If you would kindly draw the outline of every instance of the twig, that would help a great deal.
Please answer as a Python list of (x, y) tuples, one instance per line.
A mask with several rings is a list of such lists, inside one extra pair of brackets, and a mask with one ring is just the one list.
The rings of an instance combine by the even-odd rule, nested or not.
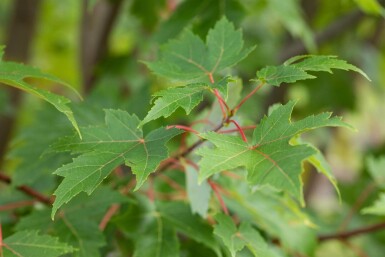
[(112, 204), (102, 219), (99, 225), (99, 229), (102, 231), (104, 230), (108, 223), (111, 219), (114, 214), (119, 210), (120, 206), (120, 204)]
[(376, 188), (376, 184), (373, 182), (369, 184), (368, 184), (364, 190), (361, 193), (358, 198), (349, 211), (348, 215), (345, 218), (341, 224), (338, 230), (341, 231), (345, 230), (351, 220), (353, 216), (360, 208), (365, 201), (370, 195), (374, 190)]
[(385, 229), (385, 222), (381, 222), (376, 224), (363, 227), (349, 231), (336, 233), (327, 235), (321, 235), (318, 237), (318, 241), (321, 242), (331, 240), (342, 240), (350, 238), (356, 236), (373, 232), (380, 230)]
[(5, 211), (15, 209), (26, 206), (30, 206), (34, 204), (36, 202), (33, 200), (29, 200), (25, 201), (22, 201), (16, 202), (5, 204), (0, 206), (0, 212), (3, 211)]
[[(25, 185), (24, 185), (16, 187), (16, 188), (26, 194), (33, 197), (39, 201), (40, 202), (45, 204), (49, 206), (51, 206), (53, 202), (53, 199), (42, 194), (30, 187)], [(11, 184), (11, 178), (4, 174), (0, 172), (0, 181), (2, 181), (6, 183), (7, 184)]]

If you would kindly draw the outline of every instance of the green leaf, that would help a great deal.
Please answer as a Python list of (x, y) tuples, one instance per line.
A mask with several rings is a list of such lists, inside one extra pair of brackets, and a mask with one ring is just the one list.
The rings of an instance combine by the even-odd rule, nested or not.
[(185, 235), (199, 243), (203, 244), (214, 251), (218, 255), (216, 256), (221, 256), (218, 243), (215, 239), (213, 235), (213, 231), (210, 225), (204, 221), (200, 216), (191, 214), (190, 208), (188, 205), (181, 202), (157, 202), (157, 208), (161, 214), (164, 219), (174, 225), (175, 229)]
[(239, 30), (235, 30), (233, 25), (226, 18), (222, 18), (208, 34), (206, 40), (206, 44), (201, 40), (199, 36), (194, 35), (191, 31), (185, 31), (179, 39), (172, 40), (161, 48), (161, 59), (152, 63), (147, 63), (147, 66), (155, 73), (162, 76), (178, 80), (190, 80), (202, 77), (212, 76), (224, 69), (234, 65), (246, 57), (254, 48), (243, 49), (243, 45), (242, 32)]
[(269, 238), (278, 238), (281, 244), (283, 249), (288, 249), (305, 254), (310, 257), (317, 243), (315, 226), (309, 218), (304, 209), (299, 207), (297, 202), (290, 196), (284, 193), (275, 191), (271, 188), (265, 188), (262, 190), (250, 190), (249, 186), (244, 186), (240, 183), (231, 181), (232, 183), (231, 189), (232, 193), (231, 197), (225, 199), (228, 208), (244, 222), (249, 222), (256, 225), (267, 234)]
[(176, 232), (173, 230), (166, 227), (161, 217), (155, 217), (157, 220), (148, 225), (149, 227), (147, 231), (139, 236), (136, 241), (135, 248), (134, 257), (161, 257), (165, 256), (172, 257), (179, 257), (179, 244)]
[(150, 121), (156, 119), (160, 117), (168, 117), (180, 107), (181, 107), (185, 110), (187, 115), (191, 112), (191, 110), (199, 104), (203, 99), (203, 92), (208, 86), (202, 83), (196, 83), (198, 84), (193, 84), (182, 87), (171, 88), (158, 92), (153, 95), (157, 99), (149, 112), (145, 118), (141, 121), (139, 125), (141, 126)]
[[(315, 151), (315, 154), (308, 158), (307, 161), (313, 165), (319, 173), (321, 173), (331, 182), (335, 189), (341, 201), (341, 197), (339, 189), (337, 184), (337, 180), (333, 174), (332, 170), (329, 164), (321, 152), (314, 145), (310, 143), (305, 143)], [(294, 138), (289, 142), (292, 144), (304, 144), (304, 143), (299, 136), (298, 138)]]
[(95, 191), (90, 197), (83, 193), (77, 196), (67, 205), (63, 207), (54, 222), (50, 217), (51, 209), (36, 210), (27, 216), (23, 217), (16, 226), (16, 230), (39, 230), (47, 232), (59, 237), (63, 241), (76, 247), (78, 251), (74, 253), (74, 256), (84, 257), (93, 256), (100, 256), (99, 249), (105, 245), (105, 240), (102, 232), (99, 228), (99, 223), (104, 216), (107, 210), (112, 204), (120, 203), (124, 203), (129, 200), (117, 192), (102, 186), (95, 190)]
[(74, 196), (83, 191), (91, 194), (95, 189), (109, 174), (112, 170), (122, 164), (125, 164), (131, 168), (137, 179), (136, 189), (142, 186), (150, 173), (155, 172), (161, 161), (168, 157), (168, 151), (165, 145), (169, 140), (181, 132), (176, 129), (170, 129), (160, 128), (153, 131), (144, 137), (141, 129), (138, 129), (139, 119), (134, 115), (130, 115), (126, 112), (118, 110), (105, 110), (105, 126), (81, 128), (84, 135), (83, 141), (68, 142), (66, 147), (82, 155), (74, 159), (72, 163), (67, 164), (55, 171), (56, 174), (65, 178), (55, 192), (56, 197), (52, 211), (52, 219), (58, 208), (65, 203), (71, 200)]
[(200, 184), (198, 184), (198, 174), (196, 170), (190, 165), (185, 165), (186, 176), (186, 180), (187, 194), (190, 204), (192, 213), (196, 213), (205, 218), (206, 218), (209, 206), (209, 202), (211, 195), (211, 188), (207, 182), (208, 181), (204, 181)]
[(384, 189), (385, 187), (385, 176), (384, 172), (385, 168), (385, 156), (383, 156), (376, 158), (374, 156), (370, 156), (366, 158), (366, 165), (371, 176), (378, 186)]
[(244, 17), (245, 11), (241, 3), (237, 0), (207, 0), (203, 1), (197, 0), (186, 0), (177, 4), (177, 8), (172, 13), (169, 19), (162, 23), (157, 31), (155, 31), (155, 38), (162, 43), (168, 40), (168, 39), (176, 37), (185, 27), (192, 27), (195, 32), (200, 36), (206, 35), (209, 29), (214, 26), (216, 22), (224, 16), (236, 24), (240, 23)]
[(363, 215), (364, 214), (371, 214), (375, 215), (384, 216), (385, 214), (385, 193), (381, 193), (378, 198), (374, 203), (373, 205), (365, 208), (361, 211)]
[[(49, 104), (45, 103), (37, 111), (32, 122), (18, 131), (14, 138), (8, 157), (12, 161), (17, 160), (21, 160), (14, 171), (12, 177), (12, 184), (15, 186), (28, 185), (32, 186), (36, 183), (46, 182), (52, 182), (52, 189), (57, 186), (56, 179), (52, 174), (52, 170), (59, 168), (62, 164), (71, 160), (69, 153), (48, 153), (46, 152), (56, 140), (72, 132), (72, 128), (63, 115), (58, 115), (57, 111)], [(46, 121), (51, 122), (48, 127)]]
[(332, 69), (337, 69), (349, 71), (349, 70), (354, 71), (359, 73), (363, 76), (370, 81), (368, 77), (362, 70), (351, 64), (350, 64), (343, 60), (337, 59), (336, 56), (322, 56), (306, 55), (302, 55), (291, 58), (282, 65), (276, 66), (268, 66), (262, 69), (257, 72), (257, 79), (265, 82), (274, 86), (280, 86), (281, 83), (293, 83), (299, 80), (303, 80), (316, 78), (317, 77), (308, 73), (310, 71), (318, 72), (320, 71), (332, 73)]
[(307, 131), (326, 126), (340, 126), (349, 127), (346, 123), (342, 122), (340, 117), (336, 117), (330, 118), (331, 113), (322, 113), (315, 116), (311, 116), (296, 122), (291, 122), (290, 118), (295, 102), (292, 101), (287, 104), (277, 108), (268, 116), (262, 119), (260, 123), (254, 131), (251, 143), (244, 142), (241, 138), (237, 136), (225, 135), (212, 132), (201, 135), (215, 145), (215, 148), (204, 147), (200, 149), (196, 152), (203, 157), (200, 162), (200, 168), (199, 179), (202, 181), (212, 175), (221, 171), (244, 166), (248, 171), (247, 179), (250, 184), (259, 187), (268, 185), (287, 192), (298, 199), (303, 203), (302, 192), (302, 184), (300, 179), (302, 161), (317, 153), (313, 148), (306, 145), (290, 145), (289, 142), (293, 137)]
[(365, 12), (371, 14), (373, 14), (385, 16), (385, 10), (377, 0), (355, 0), (355, 1), (360, 8)]
[[(25, 80), (29, 78), (34, 78), (39, 79), (46, 80), (63, 85), (73, 90), (75, 90), (65, 82), (58, 78), (52, 75), (44, 73), (39, 70), (35, 68), (12, 62), (5, 62), (0, 59), (0, 82), (10, 86), (15, 87), (29, 93), (37, 96), (43, 99), (51, 104), (59, 111), (66, 115), (68, 119), (81, 137), (79, 128), (75, 119), (72, 110), (68, 106), (70, 100), (65, 97), (57, 95), (45, 90), (38, 88), (27, 82)], [(3, 54), (3, 48), (0, 48), (0, 58)]]
[(209, 85), (205, 83), (199, 83), (189, 84), (183, 87), (179, 87), (171, 88), (153, 94), (153, 98), (157, 98), (153, 106), (145, 118), (140, 122), (139, 126), (142, 126), (149, 121), (154, 120), (160, 117), (169, 117), (173, 113), (180, 107), (181, 107), (185, 110), (187, 115), (191, 112), (193, 108), (197, 106), (203, 99), (203, 95), (204, 91), (208, 91), (216, 89), (223, 94), (226, 99), (227, 95), (228, 84), (231, 80), (230, 77), (226, 77), (216, 83)]
[(276, 19), (278, 19), (287, 30), (293, 35), (301, 38), (309, 51), (314, 52), (316, 49), (316, 45), (314, 41), (313, 35), (311, 30), (307, 24), (304, 19), (299, 1), (295, 0), (287, 0), (283, 1), (279, 0), (268, 0), (267, 3), (268, 7)]
[(4, 257), (35, 257), (48, 256), (53, 257), (60, 256), (64, 254), (74, 252), (74, 248), (64, 243), (59, 242), (57, 238), (51, 236), (45, 235), (38, 235), (38, 231), (20, 231), (5, 239), (2, 246), (3, 250)]
[(232, 257), (235, 257), (237, 252), (242, 250), (245, 246), (252, 252), (254, 256), (259, 257), (266, 257), (275, 256), (274, 253), (269, 250), (267, 244), (257, 230), (253, 229), (249, 223), (241, 223), (239, 229), (237, 229), (233, 221), (229, 216), (222, 214), (218, 214), (214, 217), (218, 223), (214, 227), (214, 233), (222, 239), (224, 244), (229, 250)]

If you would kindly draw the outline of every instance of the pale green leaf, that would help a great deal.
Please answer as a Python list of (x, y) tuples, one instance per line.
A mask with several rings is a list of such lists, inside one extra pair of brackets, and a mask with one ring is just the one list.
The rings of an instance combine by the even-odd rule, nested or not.
[(239, 136), (225, 135), (212, 132), (200, 135), (214, 144), (215, 148), (203, 147), (196, 152), (203, 157), (200, 162), (200, 168), (199, 179), (201, 181), (218, 172), (244, 166), (247, 170), (247, 180), (251, 185), (260, 187), (269, 185), (280, 190), (284, 190), (302, 202), (302, 185), (300, 179), (302, 161), (317, 153), (314, 149), (306, 145), (290, 145), (289, 142), (293, 137), (307, 131), (326, 126), (341, 126), (348, 127), (346, 123), (342, 122), (340, 117), (330, 117), (331, 113), (322, 113), (315, 116), (311, 116), (296, 122), (290, 122), (291, 115), (295, 102), (292, 101), (287, 104), (277, 108), (268, 116), (262, 119), (260, 123), (254, 131), (252, 141), (250, 142), (244, 142)]
[(300, 2), (296, 0), (287, 0), (283, 1), (279, 0), (271, 0), (267, 1), (267, 6), (275, 16), (281, 23), (293, 36), (300, 37), (309, 51), (312, 52), (316, 50), (316, 45), (314, 40), (312, 31), (307, 24), (303, 16), (300, 4)]
[(383, 156), (376, 158), (374, 156), (370, 156), (366, 158), (366, 165), (371, 176), (378, 186), (382, 188), (385, 188), (385, 156)]
[[(12, 86), (39, 97), (52, 104), (55, 108), (61, 112), (66, 116), (78, 133), (80, 137), (81, 135), (77, 123), (75, 119), (72, 110), (68, 106), (70, 100), (64, 97), (36, 87), (25, 81), (30, 78), (37, 79), (46, 80), (63, 85), (73, 90), (75, 90), (65, 82), (58, 78), (52, 75), (43, 72), (33, 67), (27, 66), (20, 64), (12, 62), (5, 62), (0, 59), (0, 82), (7, 85)], [(4, 49), (0, 48), (0, 58), (3, 54), (3, 50)]]
[(231, 185), (232, 191), (231, 197), (225, 199), (227, 205), (230, 210), (234, 211), (241, 221), (254, 223), (271, 238), (278, 238), (284, 249), (290, 249), (294, 251), (303, 253), (310, 256), (312, 251), (316, 245), (317, 240), (315, 226), (304, 211), (304, 209), (298, 206), (298, 202), (288, 195), (269, 188), (263, 188), (263, 190), (257, 190), (253, 192), (247, 187), (235, 182)]
[(60, 256), (67, 253), (72, 253), (75, 249), (67, 244), (59, 242), (57, 238), (51, 236), (45, 235), (38, 235), (38, 231), (20, 231), (5, 239), (2, 246), (3, 252), (2, 256), (7, 257), (35, 257), (48, 256), (53, 257)]
[(241, 251), (245, 246), (252, 252), (255, 257), (271, 257), (276, 255), (269, 249), (267, 244), (257, 230), (253, 229), (249, 223), (241, 223), (238, 229), (233, 221), (229, 216), (222, 214), (218, 214), (214, 217), (218, 223), (214, 227), (214, 233), (218, 236), (223, 240), (224, 244), (229, 250), (232, 257), (235, 257), (237, 252)]
[(198, 174), (196, 170), (190, 165), (185, 165), (186, 176), (186, 180), (187, 194), (190, 204), (192, 212), (198, 214), (204, 218), (206, 218), (209, 206), (209, 202), (211, 194), (211, 188), (207, 182), (208, 181), (204, 181), (200, 184), (198, 184)]
[(64, 177), (64, 179), (54, 193), (56, 196), (52, 211), (52, 218), (60, 206), (69, 201), (76, 195), (83, 191), (91, 194), (97, 187), (109, 174), (112, 170), (122, 164), (130, 166), (137, 179), (136, 189), (143, 185), (149, 174), (155, 171), (161, 162), (168, 157), (168, 151), (165, 144), (172, 138), (181, 132), (176, 129), (170, 129), (160, 128), (153, 131), (144, 137), (141, 129), (138, 129), (139, 119), (135, 116), (119, 110), (105, 110), (105, 126), (81, 128), (82, 133), (84, 137), (83, 141), (72, 141), (68, 140), (67, 148), (82, 154), (74, 159), (72, 163), (67, 164), (55, 171), (55, 174)]
[(172, 40), (162, 47), (160, 60), (146, 64), (156, 74), (173, 79), (180, 80), (190, 80), (202, 77), (212, 76), (218, 72), (234, 65), (246, 57), (254, 48), (243, 49), (243, 45), (242, 32), (239, 30), (235, 30), (234, 26), (226, 18), (222, 18), (208, 34), (206, 40), (206, 44), (201, 40), (199, 36), (194, 35), (191, 31), (185, 31), (179, 39)]
[[(323, 174), (330, 181), (334, 187), (340, 199), (341, 199), (341, 197), (339, 189), (337, 184), (337, 180), (335, 177), (329, 164), (323, 155), (314, 145), (310, 143), (306, 143), (306, 144), (314, 149), (315, 153), (315, 154), (311, 156), (306, 160), (310, 163), (315, 167), (318, 172)], [(302, 144), (304, 143), (299, 136), (298, 138), (294, 138), (289, 142), (292, 144)]]
[(385, 193), (381, 193), (378, 198), (374, 203), (374, 204), (368, 207), (364, 208), (361, 212), (364, 214), (370, 214), (382, 216), (385, 216)]
[(312, 79), (317, 77), (307, 72), (318, 72), (320, 71), (332, 73), (332, 69), (337, 69), (349, 71), (349, 70), (354, 71), (359, 73), (367, 79), (370, 80), (366, 74), (362, 70), (351, 64), (350, 64), (343, 60), (337, 59), (336, 56), (325, 56), (305, 55), (300, 56), (296, 56), (286, 61), (283, 65), (275, 66), (268, 66), (262, 69), (257, 72), (257, 77), (258, 79), (274, 86), (279, 86), (283, 83), (293, 83), (300, 80)]
[(385, 10), (377, 0), (355, 0), (355, 1), (360, 8), (365, 12), (371, 14), (373, 14), (385, 16)]

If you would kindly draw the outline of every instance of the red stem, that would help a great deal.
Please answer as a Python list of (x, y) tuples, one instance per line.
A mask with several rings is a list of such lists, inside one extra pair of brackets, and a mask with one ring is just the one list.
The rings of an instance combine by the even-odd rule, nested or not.
[(108, 223), (111, 219), (114, 214), (119, 210), (120, 206), (120, 204), (112, 204), (105, 214), (101, 221), (99, 225), (99, 229), (102, 231), (104, 230)]
[(182, 125), (170, 125), (165, 128), (167, 129), (175, 128), (180, 129), (186, 131), (191, 132), (198, 135), (200, 134), (199, 132), (195, 130), (190, 127)]
[(237, 122), (234, 120), (229, 120), (229, 122), (233, 123), (237, 128), (237, 129), (241, 135), (243, 141), (247, 143), (247, 139), (244, 132)]
[(212, 189), (218, 200), (223, 211), (226, 215), (229, 215), (229, 212), (220, 193), (216, 184), (210, 180), (209, 179), (207, 180)]
[(227, 119), (225, 118), (227, 117), (230, 110), (230, 109), (223, 98), (222, 97), (217, 89), (214, 89), (214, 94), (217, 98), (223, 115), (223, 119)]
[[(238, 129), (229, 129), (227, 130), (222, 130), (217, 132), (221, 134), (230, 133), (237, 132), (240, 130)], [(251, 125), (249, 126), (244, 126), (240, 128), (243, 130), (243, 131), (253, 129), (257, 128), (256, 127), (255, 125)]]
[(15, 209), (22, 207), (29, 206), (33, 205), (35, 202), (35, 200), (29, 200), (25, 201), (22, 201), (16, 202), (5, 204), (1, 206), (0, 207), (0, 211), (5, 211)]
[(214, 75), (210, 72), (207, 74), (211, 83), (214, 84), (215, 82), (213, 76)]
[(253, 95), (265, 84), (263, 83), (260, 84), (245, 97), (241, 100), (239, 104), (233, 109), (233, 113), (237, 112), (240, 107)]

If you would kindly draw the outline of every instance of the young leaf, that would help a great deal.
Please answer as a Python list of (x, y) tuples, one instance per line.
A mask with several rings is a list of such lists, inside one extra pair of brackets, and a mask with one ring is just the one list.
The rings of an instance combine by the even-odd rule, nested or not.
[(145, 118), (140, 122), (140, 126), (152, 120), (154, 120), (160, 117), (167, 117), (171, 115), (177, 108), (182, 107), (186, 112), (186, 114), (189, 114), (193, 108), (199, 104), (203, 99), (203, 91), (208, 87), (203, 83), (196, 83), (198, 84), (193, 84), (182, 87), (171, 88), (155, 93), (153, 96), (157, 98), (153, 106)]
[(59, 242), (57, 238), (51, 236), (45, 235), (38, 235), (37, 231), (20, 231), (5, 239), (2, 244), (3, 252), (1, 256), (8, 257), (35, 257), (48, 256), (52, 257), (61, 256), (64, 254), (74, 252), (75, 249), (68, 245), (64, 243)]
[(214, 217), (218, 223), (214, 227), (214, 233), (222, 239), (224, 244), (229, 250), (232, 257), (235, 257), (237, 252), (242, 250), (245, 246), (252, 252), (255, 257), (269, 257), (276, 256), (273, 252), (269, 250), (266, 243), (257, 230), (253, 229), (250, 224), (242, 222), (238, 230), (230, 217), (223, 214), (218, 214)]
[(298, 199), (303, 203), (300, 176), (302, 169), (301, 165), (302, 161), (317, 153), (314, 149), (306, 145), (290, 145), (289, 142), (293, 137), (307, 131), (326, 126), (340, 126), (349, 127), (338, 117), (330, 118), (331, 113), (324, 113), (314, 116), (310, 116), (302, 120), (295, 122), (291, 122), (290, 118), (295, 102), (291, 100), (287, 105), (277, 107), (269, 116), (262, 119), (260, 123), (254, 131), (251, 143), (244, 142), (240, 137), (211, 132), (201, 135), (215, 145), (214, 149), (206, 147), (198, 150), (197, 153), (203, 157), (200, 162), (201, 169), (199, 175), (200, 181), (210, 176), (223, 170), (233, 169), (238, 167), (245, 166), (248, 172), (247, 179), (250, 184), (257, 186), (269, 185), (281, 190), (286, 191)]
[(55, 171), (55, 174), (65, 177), (55, 192), (56, 197), (52, 211), (52, 218), (59, 207), (73, 198), (74, 196), (83, 191), (91, 194), (95, 189), (112, 170), (122, 164), (130, 166), (137, 179), (136, 189), (142, 186), (150, 173), (154, 172), (162, 160), (168, 157), (167, 147), (165, 145), (169, 140), (181, 132), (176, 129), (170, 129), (160, 128), (153, 131), (144, 137), (141, 129), (138, 129), (139, 119), (135, 116), (119, 110), (105, 110), (105, 126), (83, 128), (82, 131), (84, 137), (83, 141), (72, 142), (68, 141), (67, 148), (72, 149), (76, 152), (81, 153), (80, 157), (75, 158), (72, 163), (67, 164)]
[(275, 66), (268, 66), (262, 69), (257, 72), (257, 79), (265, 82), (274, 86), (280, 86), (281, 83), (293, 83), (299, 80), (303, 80), (316, 78), (317, 77), (308, 73), (312, 71), (316, 72), (320, 71), (332, 73), (332, 69), (337, 69), (349, 71), (349, 70), (354, 71), (359, 73), (363, 76), (370, 81), (368, 77), (362, 70), (351, 64), (350, 64), (343, 60), (337, 59), (336, 56), (322, 56), (304, 55), (300, 56), (296, 56), (286, 61), (283, 65)]
[[(37, 88), (30, 84), (25, 81), (25, 79), (30, 78), (34, 78), (46, 80), (61, 84), (73, 90), (75, 90), (65, 82), (54, 76), (49, 74), (44, 73), (39, 70), (35, 68), (16, 63), (10, 62), (5, 62), (0, 58), (0, 82), (10, 86), (15, 87), (22, 90), (39, 97), (52, 104), (55, 108), (61, 112), (66, 116), (78, 133), (80, 137), (81, 135), (78, 126), (73, 114), (72, 110), (68, 107), (68, 103), (70, 103), (70, 100), (62, 96), (57, 95), (45, 90)], [(3, 49), (0, 45), (0, 57), (3, 55)]]
[(374, 156), (370, 156), (366, 158), (366, 165), (368, 169), (369, 173), (378, 186), (382, 188), (385, 188), (385, 176), (384, 172), (385, 168), (385, 156), (383, 156), (376, 158)]
[(378, 198), (373, 205), (370, 206), (365, 208), (361, 211), (364, 214), (370, 214), (382, 216), (385, 216), (385, 193), (381, 193)]
[(206, 76), (212, 77), (216, 73), (224, 69), (234, 65), (246, 57), (254, 48), (243, 49), (243, 45), (242, 32), (239, 30), (235, 30), (233, 24), (229, 22), (226, 18), (222, 18), (208, 34), (206, 40), (206, 44), (201, 40), (199, 36), (194, 35), (191, 31), (185, 31), (179, 39), (172, 40), (161, 48), (161, 59), (152, 63), (146, 63), (149, 68), (156, 74), (173, 79), (184, 80), (190, 80)]
[(227, 97), (228, 82), (231, 81), (230, 77), (226, 77), (215, 84), (209, 85), (205, 83), (201, 83), (189, 84), (183, 87), (179, 87), (171, 88), (158, 92), (153, 95), (154, 98), (157, 98), (153, 106), (145, 118), (140, 122), (139, 127), (150, 121), (156, 119), (160, 117), (167, 117), (174, 113), (181, 106), (186, 112), (186, 114), (189, 114), (193, 108), (197, 106), (203, 99), (203, 95), (204, 91), (208, 91), (213, 89), (217, 89), (220, 92), (226, 97)]

